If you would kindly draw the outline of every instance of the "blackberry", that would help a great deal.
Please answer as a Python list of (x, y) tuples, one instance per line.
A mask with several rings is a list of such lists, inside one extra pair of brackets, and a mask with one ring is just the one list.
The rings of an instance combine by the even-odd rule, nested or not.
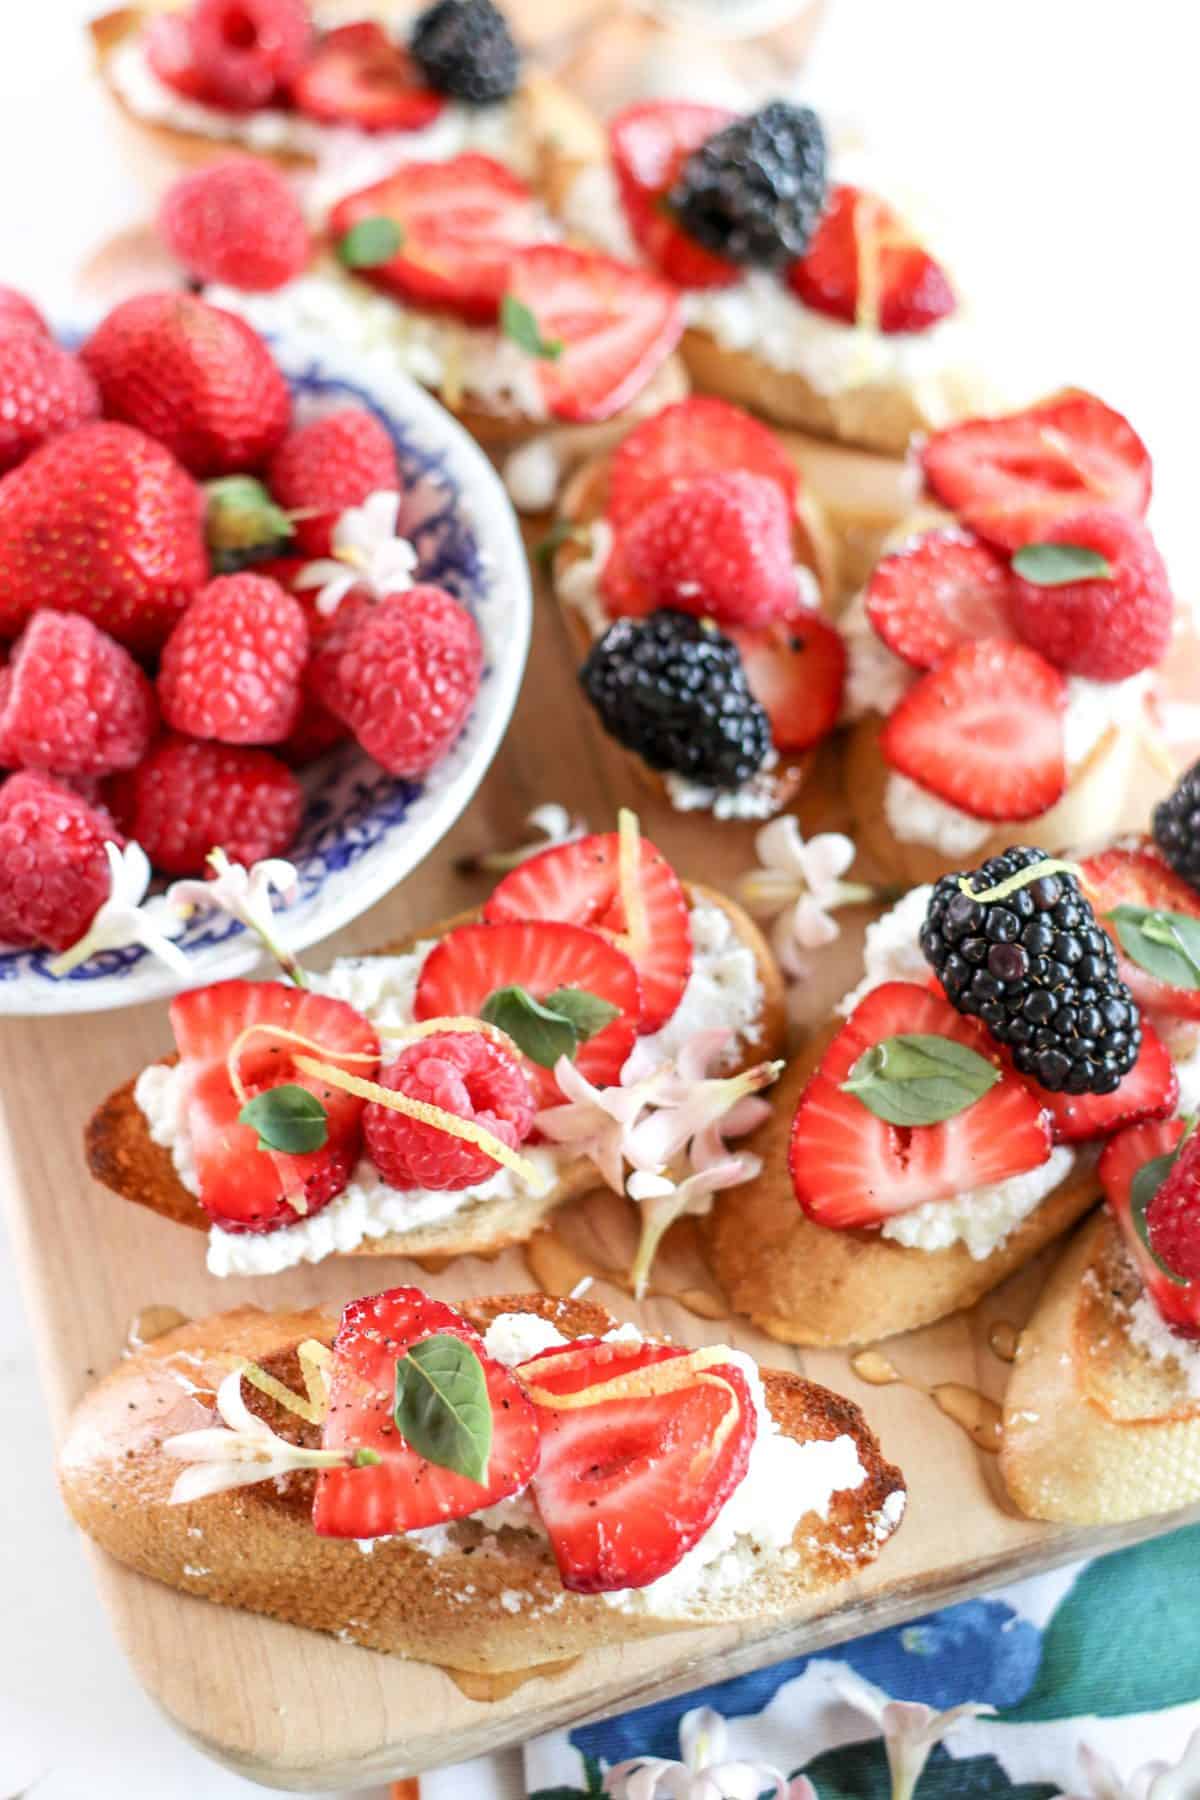
[(408, 48), (433, 88), (470, 105), (480, 106), (506, 99), (517, 86), (520, 58), (506, 20), (491, 0), (436, 0), (416, 18)]
[(1171, 794), (1156, 806), (1153, 815), (1152, 833), (1154, 839), (1170, 866), (1194, 888), (1200, 889), (1200, 761), (1182, 776)]
[(716, 133), (687, 158), (667, 202), (686, 231), (703, 246), (736, 262), (779, 267), (804, 253), (825, 206), (827, 191), (825, 135), (817, 115), (808, 109), (776, 100)]
[[(1140, 1014), (1130, 992), (1118, 976), (1116, 952), (1072, 874), (1057, 872), (1033, 879), (1001, 899), (982, 903), (960, 889), (958, 873), (944, 876), (935, 885), (921, 933), (921, 948), (957, 1010), (977, 1016), (999, 1042), (1009, 1047), (1018, 1070), (1052, 1092), (1105, 1094), (1114, 1091), (1138, 1058), (1142, 1037)], [(986, 861), (968, 877), (973, 892), (982, 893), (1046, 859), (1043, 850), (1016, 846)]]
[(710, 622), (676, 610), (662, 608), (643, 617), (619, 618), (593, 647), (580, 672), (580, 682), (609, 734), (657, 770), (672, 771), (706, 786), (732, 789), (752, 777), (763, 765), (771, 748), (770, 726), (762, 706), (751, 696), (738, 648)]

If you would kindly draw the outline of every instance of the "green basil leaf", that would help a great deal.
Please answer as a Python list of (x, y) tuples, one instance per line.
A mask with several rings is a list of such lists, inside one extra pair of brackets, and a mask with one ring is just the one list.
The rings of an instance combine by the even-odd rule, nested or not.
[(569, 1019), (549, 1006), (540, 1003), (521, 986), (511, 986), (497, 990), (489, 996), (480, 1010), (480, 1017), (507, 1034), (531, 1061), (551, 1070), (561, 1055), (573, 1059), (579, 1044), (579, 1035)]
[(506, 293), (501, 301), (500, 322), (502, 331), (521, 348), (533, 356), (543, 360), (555, 360), (562, 355), (564, 346), (560, 340), (543, 340), (535, 315), (527, 305), (511, 293)]
[(908, 1127), (933, 1125), (954, 1117), (979, 1100), (1000, 1080), (1000, 1071), (986, 1058), (955, 1040), (932, 1034), (898, 1034), (873, 1045), (857, 1059), (841, 1089), (854, 1095), (872, 1114), (892, 1124)]
[(258, 1148), (290, 1154), (302, 1154), (322, 1148), (329, 1137), (327, 1116), (321, 1101), (307, 1089), (297, 1084), (282, 1084), (263, 1091), (245, 1103), (238, 1114), (238, 1121), (253, 1128), (259, 1136)]
[(1200, 989), (1200, 919), (1169, 911), (1152, 909), (1125, 904), (1117, 907), (1104, 916), (1115, 924), (1121, 946), (1130, 958), (1149, 973), (1172, 986), (1185, 989)]
[(400, 225), (390, 217), (379, 215), (359, 219), (342, 238), (337, 246), (338, 257), (348, 268), (371, 268), (386, 264), (400, 251), (404, 243), (404, 232)]
[(484, 1369), (474, 1349), (455, 1334), (441, 1333), (418, 1341), (396, 1364), (394, 1415), (396, 1426), (406, 1443), (426, 1460), (482, 1484), (486, 1481), (493, 1434), (493, 1417)]
[(544, 1005), (546, 1009), (567, 1020), (581, 1043), (595, 1036), (620, 1015), (621, 1008), (587, 990), (564, 986), (547, 995)]
[(1025, 545), (1016, 551), (1011, 561), (1015, 572), (1028, 582), (1039, 587), (1054, 587), (1084, 580), (1112, 577), (1112, 566), (1101, 553), (1083, 545), (1041, 542)]
[(1183, 1140), (1179, 1146), (1149, 1161), (1136, 1172), (1131, 1185), (1131, 1215), (1135, 1230), (1149, 1257), (1163, 1275), (1174, 1285), (1189, 1286), (1187, 1279), (1175, 1273), (1154, 1250), (1150, 1242), (1146, 1213), (1159, 1188), (1174, 1165)]

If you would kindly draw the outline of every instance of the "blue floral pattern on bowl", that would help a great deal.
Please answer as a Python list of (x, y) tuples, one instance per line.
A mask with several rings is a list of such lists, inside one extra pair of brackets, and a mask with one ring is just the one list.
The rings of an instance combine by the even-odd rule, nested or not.
[[(273, 350), (291, 386), (298, 420), (347, 404), (365, 405), (381, 420), (395, 444), (405, 494), (397, 529), (414, 544), (418, 558), (417, 580), (443, 586), (472, 611), (484, 644), (484, 669), (477, 702), (459, 739), (444, 760), (420, 782), (390, 777), (352, 744), (335, 749), (302, 773), (307, 802), (299, 836), (287, 854), (298, 870), (298, 894), (283, 916), (288, 944), (299, 950), (338, 930), (385, 895), (427, 855), (458, 817), (482, 779), (505, 733), (524, 671), (532, 613), (528, 570), (515, 518), (499, 479), (477, 446), (435, 400), (404, 375), (371, 370), (369, 387), (352, 359), (313, 339), (274, 339)], [(100, 1010), (168, 995), (189, 984), (138, 945), (101, 952), (62, 979), (49, 974), (50, 951), (0, 948), (0, 1014), (27, 1014)], [(241, 925), (219, 913), (194, 916), (179, 941), (193, 966), (195, 983), (245, 972), (257, 960), (258, 948)]]

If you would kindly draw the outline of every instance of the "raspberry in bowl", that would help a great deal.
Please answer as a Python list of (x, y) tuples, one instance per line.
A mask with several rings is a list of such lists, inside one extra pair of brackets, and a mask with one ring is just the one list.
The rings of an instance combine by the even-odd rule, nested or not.
[[(251, 968), (260, 947), (236, 916), (200, 907), (179, 927), (161, 893), (171, 882), (205, 877), (207, 853), (219, 844), (235, 864), (286, 858), (296, 871), (283, 929), (295, 950), (335, 932), (384, 895), (432, 850), (476, 790), (505, 732), (525, 666), (532, 612), (527, 568), (510, 504), (486, 460), (437, 402), (399, 373), (368, 372), (347, 355), (308, 340), (254, 342), (251, 377), (277, 406), (278, 419), (223, 470), (208, 434), (223, 429), (217, 394), (191, 356), (191, 319), (160, 336), (145, 295), (134, 318), (74, 333), (79, 370), (97, 386), (103, 416), (46, 418), (49, 435), (0, 480), (0, 564), (4, 565), (0, 702), (0, 808), (0, 1014), (91, 1011), (144, 1001)], [(137, 870), (153, 876), (142, 910), (170, 936), (165, 961), (130, 932), (95, 930), (98, 907), (128, 912), (141, 898)], [(30, 544), (49, 518), (71, 567), (93, 575), (43, 593)], [(169, 447), (155, 435), (155, 379), (183, 391), (174, 412), (205, 427)], [(44, 670), (67, 663), (89, 708), (47, 691)], [(97, 947), (66, 970), (74, 945), (92, 931)], [(113, 555), (96, 579), (104, 548), (86, 533), (95, 518)], [(188, 295), (160, 296), (164, 309), (206, 308)], [(389, 684), (362, 681), (367, 663), (388, 668)], [(137, 543), (129, 517), (150, 535)]]

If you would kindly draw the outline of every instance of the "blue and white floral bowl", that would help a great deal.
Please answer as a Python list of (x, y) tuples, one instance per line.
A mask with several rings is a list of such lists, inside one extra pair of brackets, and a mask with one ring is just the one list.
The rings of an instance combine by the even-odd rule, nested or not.
[[(297, 870), (299, 892), (279, 918), (281, 937), (296, 952), (334, 933), (382, 898), (426, 857), (457, 819), (483, 779), (509, 724), (527, 660), (532, 611), (529, 573), (517, 524), (503, 486), (481, 451), (435, 399), (411, 380), (373, 365), (368, 379), (352, 358), (321, 342), (294, 337), (272, 340), (273, 351), (291, 385), (298, 419), (348, 403), (365, 405), (381, 419), (395, 442), (405, 495), (397, 530), (414, 544), (420, 562), (415, 579), (444, 587), (470, 608), (482, 635), (485, 667), (477, 701), (458, 742), (422, 782), (390, 777), (352, 745), (341, 746), (302, 773), (307, 802), (299, 836), (287, 855)], [(165, 997), (185, 987), (244, 973), (256, 963), (261, 949), (242, 925), (221, 913), (195, 914), (178, 940), (192, 971), (186, 978), (138, 945), (100, 952), (63, 978), (50, 974), (51, 951), (0, 949), (0, 1014), (29, 1015), (97, 1011)]]

